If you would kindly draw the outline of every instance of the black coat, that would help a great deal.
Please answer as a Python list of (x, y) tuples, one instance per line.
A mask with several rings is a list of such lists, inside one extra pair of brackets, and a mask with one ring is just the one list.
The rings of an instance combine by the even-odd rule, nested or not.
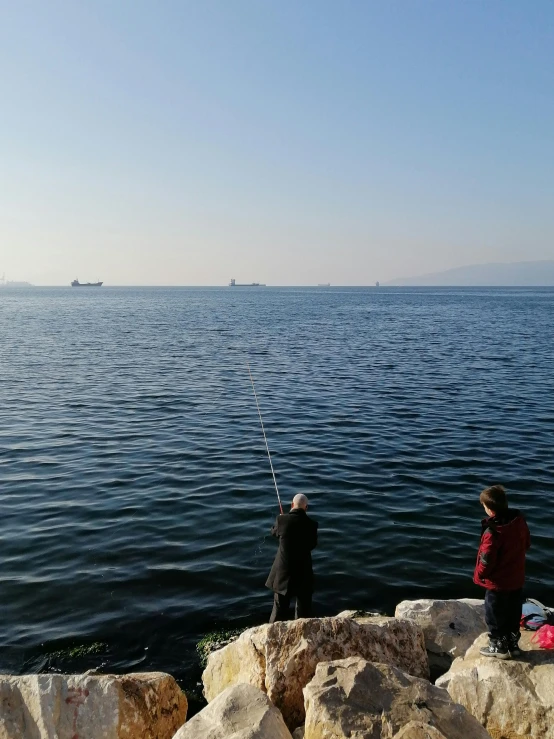
[(287, 513), (278, 516), (270, 532), (279, 539), (279, 548), (269, 576), (265, 586), (277, 593), (293, 595), (313, 592), (314, 586), (311, 552), (317, 544), (317, 534), (318, 524), (302, 509), (296, 508)]

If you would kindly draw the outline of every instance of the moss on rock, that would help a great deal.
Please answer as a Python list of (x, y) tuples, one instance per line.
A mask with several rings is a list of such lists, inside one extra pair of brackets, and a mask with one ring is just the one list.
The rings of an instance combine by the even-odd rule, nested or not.
[(74, 659), (102, 653), (108, 649), (108, 645), (101, 642), (95, 642), (91, 644), (84, 644), (78, 645), (64, 649), (54, 651), (47, 654), (50, 657), (65, 659)]
[(208, 633), (197, 643), (196, 648), (202, 668), (206, 666), (209, 655), (213, 652), (226, 646), (238, 638), (248, 627), (241, 629), (218, 630)]

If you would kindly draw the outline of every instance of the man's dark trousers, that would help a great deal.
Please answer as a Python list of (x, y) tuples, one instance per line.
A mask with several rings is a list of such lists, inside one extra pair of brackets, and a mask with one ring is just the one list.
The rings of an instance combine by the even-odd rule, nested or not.
[(492, 638), (501, 638), (508, 637), (512, 634), (519, 635), (522, 606), (522, 589), (511, 591), (496, 591), (487, 589), (485, 597), (485, 620)]
[(289, 620), (290, 616), (290, 603), (292, 597), (296, 597), (295, 618), (310, 618), (312, 614), (312, 593), (307, 593), (300, 595), (292, 596), (288, 594), (284, 595), (279, 593), (274, 593), (274, 603), (272, 612), (270, 618), (270, 623)]

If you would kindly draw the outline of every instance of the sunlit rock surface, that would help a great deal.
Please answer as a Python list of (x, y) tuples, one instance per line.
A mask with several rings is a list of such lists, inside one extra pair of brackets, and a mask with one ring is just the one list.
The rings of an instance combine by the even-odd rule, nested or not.
[(266, 694), (257, 688), (247, 684), (239, 684), (225, 690), (211, 703), (182, 727), (173, 739), (291, 739), (291, 735), (284, 722), (281, 713), (269, 700)]
[(426, 599), (410, 601), (403, 601), (396, 607), (395, 616), (399, 618), (405, 618), (415, 621), (424, 631), (426, 647), (430, 652), (437, 654), (446, 654), (453, 658), (463, 655), (479, 635), (487, 631), (484, 615), (484, 601), (473, 599), (445, 600)]
[(187, 699), (172, 677), (163, 673), (138, 673), (118, 676), (112, 675), (72, 675), (46, 674), (18, 676), (0, 675), (0, 739), (171, 739), (178, 728), (186, 721)]
[(245, 682), (260, 688), (281, 711), (289, 729), (293, 730), (304, 722), (304, 701), (302, 691), (313, 677), (318, 663), (353, 656), (393, 665), (415, 676), (427, 678), (429, 674), (422, 630), (412, 621), (383, 617), (374, 617), (357, 621), (347, 618), (302, 619), (265, 625), (247, 630), (235, 641), (224, 648), (210, 655), (203, 676), (205, 697), (210, 702), (229, 686)]
[(466, 707), (488, 731), (494, 739), (554, 739), (554, 651), (539, 651), (531, 641), (531, 632), (523, 632), (520, 644), (523, 651), (521, 658), (505, 661), (479, 655), (479, 648), (487, 644), (487, 635), (480, 636), (463, 657), (456, 659), (447, 673), (438, 680), (437, 684), (447, 689), (452, 698)]
[(304, 689), (306, 709), (305, 739), (339, 739), (343, 737), (381, 739), (489, 739), (487, 733), (474, 717), (460, 705), (453, 702), (446, 691), (422, 679), (411, 676), (392, 666), (375, 663), (355, 657), (318, 665), (313, 679)]

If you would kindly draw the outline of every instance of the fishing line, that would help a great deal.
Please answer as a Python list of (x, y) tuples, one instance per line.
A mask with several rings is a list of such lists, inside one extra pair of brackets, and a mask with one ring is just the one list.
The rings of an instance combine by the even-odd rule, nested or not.
[(283, 514), (283, 509), (279, 493), (268, 444), (261, 413), (256, 391), (253, 378), (248, 360), (246, 363), (252, 386), (259, 416), (267, 452), (272, 474), (276, 492), (279, 504), (281, 514)]

